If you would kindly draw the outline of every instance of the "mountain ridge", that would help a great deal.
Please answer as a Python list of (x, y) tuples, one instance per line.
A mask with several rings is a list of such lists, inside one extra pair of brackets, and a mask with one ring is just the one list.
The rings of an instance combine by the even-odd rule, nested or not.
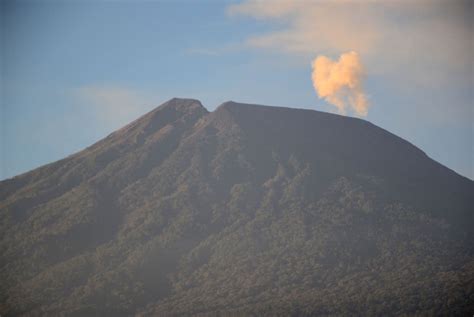
[(2, 182), (0, 186), (0, 314), (33, 316), (38, 314), (82, 316), (87, 315), (269, 315), (274, 316), (327, 314), (391, 315), (410, 314), (460, 314), (472, 311), (474, 300), (473, 199), (474, 183), (434, 161), (412, 144), (364, 120), (314, 111), (226, 102), (210, 113), (198, 100), (174, 98), (87, 148), (64, 159)]
[[(215, 112), (220, 108), (230, 109), (235, 106), (260, 107), (264, 107), (272, 109), (304, 111), (310, 113), (317, 113), (320, 115), (324, 115), (337, 117), (343, 119), (353, 120), (357, 121), (358, 120), (375, 127), (402, 140), (415, 148), (429, 158), (433, 160), (428, 154), (411, 142), (401, 138), (389, 131), (367, 120), (361, 118), (353, 117), (311, 109), (293, 107), (275, 106), (256, 104), (238, 102), (230, 100), (222, 103), (216, 107), (214, 111), (211, 112), (206, 109), (198, 99), (179, 97), (174, 97), (151, 110), (147, 113), (143, 115), (122, 127), (110, 133), (102, 139), (83, 149), (69, 155), (64, 158), (36, 167), (33, 169), (5, 179), (1, 180), (0, 181), (1, 182), (7, 181), (18, 177), (37, 169), (51, 165), (75, 155), (93, 146), (97, 143), (112, 136), (120, 131), (125, 130), (138, 123), (146, 117), (157, 113), (160, 109), (173, 107), (173, 102), (186, 102), (198, 104), (207, 114), (211, 114)], [(461, 177), (473, 182), (473, 180), (438, 162), (440, 165)]]

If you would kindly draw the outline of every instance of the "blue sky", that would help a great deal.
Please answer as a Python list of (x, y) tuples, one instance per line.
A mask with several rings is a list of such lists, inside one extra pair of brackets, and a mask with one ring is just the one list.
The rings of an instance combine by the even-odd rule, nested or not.
[(0, 179), (8, 178), (64, 157), (91, 145), (111, 132), (172, 97), (187, 97), (199, 99), (211, 111), (226, 100), (303, 108), (332, 112), (338, 110), (318, 97), (311, 83), (311, 60), (322, 53), (336, 60), (340, 54), (351, 50), (358, 52), (366, 70), (364, 89), (370, 100), (370, 108), (366, 119), (410, 141), (436, 160), (463, 175), (473, 178), (473, 81), (472, 4), (465, 2), (410, 1), (395, 5), (391, 1), (381, 7), (360, 1), (356, 6), (323, 2), (287, 2), (161, 1), (1, 1), (1, 38)]

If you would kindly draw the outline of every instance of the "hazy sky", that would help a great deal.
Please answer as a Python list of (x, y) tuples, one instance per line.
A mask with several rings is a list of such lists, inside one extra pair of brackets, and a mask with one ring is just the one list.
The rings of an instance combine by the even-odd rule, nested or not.
[[(473, 163), (473, 94), (474, 18), (472, 1), (388, 1), (380, 3), (355, 1), (243, 1), (14, 1), (2, 0), (1, 4), (0, 31), (1, 40), (0, 179), (7, 178), (61, 158), (80, 150), (161, 103), (175, 96), (199, 99), (211, 111), (226, 100), (337, 112), (330, 98), (319, 99), (312, 85), (312, 62), (319, 56), (332, 66), (343, 53), (356, 52), (363, 69), (363, 96), (368, 98), (368, 111), (364, 118), (410, 141), (436, 160), (463, 175), (474, 178)], [(362, 115), (366, 112), (347, 111), (347, 115)]]

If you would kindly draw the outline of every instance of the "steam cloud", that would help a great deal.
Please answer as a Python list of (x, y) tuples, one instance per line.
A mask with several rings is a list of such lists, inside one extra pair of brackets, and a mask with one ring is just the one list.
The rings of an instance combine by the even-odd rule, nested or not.
[(312, 63), (313, 70), (312, 75), (313, 85), (319, 97), (324, 99), (329, 103), (335, 106), (341, 114), (345, 114), (348, 107), (352, 108), (355, 113), (360, 116), (366, 116), (367, 114), (369, 105), (367, 96), (364, 92), (362, 82), (365, 76), (365, 71), (356, 52), (352, 51), (340, 56), (338, 61), (334, 61), (327, 57), (322, 55), (318, 56)]

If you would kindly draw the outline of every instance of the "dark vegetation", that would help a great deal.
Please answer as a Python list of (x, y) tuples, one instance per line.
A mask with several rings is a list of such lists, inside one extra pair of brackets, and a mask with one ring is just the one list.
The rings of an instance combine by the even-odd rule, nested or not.
[(94, 145), (70, 157), (0, 183), (0, 315), (5, 316), (32, 316), (209, 315), (298, 316), (321, 315), (396, 316), (409, 315), (472, 315), (474, 311), (474, 259), (473, 236), (474, 184), (432, 160), (411, 144), (363, 120), (312, 111), (226, 103), (210, 114), (197, 100), (173, 99)]

